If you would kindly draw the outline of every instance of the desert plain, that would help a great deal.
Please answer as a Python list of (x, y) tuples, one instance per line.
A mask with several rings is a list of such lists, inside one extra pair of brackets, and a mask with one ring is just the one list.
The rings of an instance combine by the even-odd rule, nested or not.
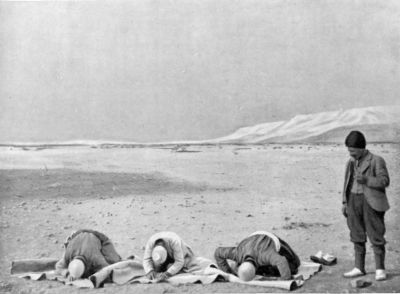
[(392, 183), (387, 191), (391, 208), (385, 216), (387, 228), (387, 281), (374, 281), (374, 263), (371, 246), (367, 247), (366, 269), (372, 285), (362, 289), (353, 288), (348, 279), (342, 278), (342, 272), (353, 268), (353, 249), (345, 219), (341, 213), (341, 197), (347, 151), (342, 144), (317, 145), (287, 144), (253, 145), (188, 146), (181, 148), (167, 146), (124, 148), (99, 148), (94, 146), (58, 147), (33, 147), (25, 148), (6, 146), (0, 148), (0, 292), (11, 293), (229, 293), (287, 292), (283, 290), (218, 282), (210, 285), (185, 285), (175, 286), (164, 283), (152, 285), (118, 285), (107, 284), (101, 289), (79, 289), (56, 282), (18, 279), (10, 276), (10, 265), (13, 260), (33, 258), (61, 257), (63, 240), (73, 231), (82, 228), (89, 228), (101, 231), (111, 238), (122, 258), (133, 254), (142, 257), (146, 241), (153, 233), (164, 230), (176, 232), (191, 246), (197, 255), (212, 259), (216, 246), (232, 246), (257, 229), (270, 231), (287, 241), (303, 260), (309, 261), (310, 256), (320, 250), (335, 255), (338, 261), (335, 266), (326, 266), (295, 292), (327, 292), (332, 293), (365, 292), (400, 292), (400, 199), (400, 148), (398, 144), (369, 144), (367, 149), (385, 158)]

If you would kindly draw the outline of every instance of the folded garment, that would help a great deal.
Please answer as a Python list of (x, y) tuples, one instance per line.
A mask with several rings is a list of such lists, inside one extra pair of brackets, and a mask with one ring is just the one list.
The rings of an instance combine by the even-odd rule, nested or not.
[(327, 266), (333, 265), (337, 263), (337, 258), (334, 256), (328, 253), (324, 255), (322, 251), (318, 251), (315, 255), (310, 256), (310, 259), (314, 262), (319, 263), (325, 265), (329, 265)]

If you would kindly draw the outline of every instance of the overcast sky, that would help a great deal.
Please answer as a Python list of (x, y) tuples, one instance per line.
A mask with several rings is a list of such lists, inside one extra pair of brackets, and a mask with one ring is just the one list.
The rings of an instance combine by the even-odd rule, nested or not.
[(286, 119), (298, 114), (377, 105), (400, 104), (400, 1), (342, 0), (271, 0), (211, 0), (146, 1), (139, 0), (122, 2), (0, 2), (0, 142), (88, 139), (127, 140), (142, 142), (173, 140), (206, 139), (226, 135), (243, 126)]

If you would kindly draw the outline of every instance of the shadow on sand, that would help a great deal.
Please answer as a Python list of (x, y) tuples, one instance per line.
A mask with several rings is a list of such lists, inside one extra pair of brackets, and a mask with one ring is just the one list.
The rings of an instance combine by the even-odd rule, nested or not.
[(53, 169), (49, 170), (0, 170), (0, 192), (3, 199), (14, 197), (29, 198), (33, 197), (44, 198), (64, 197), (69, 198), (82, 198), (80, 197), (98, 198), (112, 196), (139, 195), (173, 193), (197, 193), (208, 190), (217, 190), (222, 187), (212, 187), (204, 183), (194, 183), (181, 179), (168, 177), (161, 173), (126, 173), (104, 172), (86, 172), (69, 169)]

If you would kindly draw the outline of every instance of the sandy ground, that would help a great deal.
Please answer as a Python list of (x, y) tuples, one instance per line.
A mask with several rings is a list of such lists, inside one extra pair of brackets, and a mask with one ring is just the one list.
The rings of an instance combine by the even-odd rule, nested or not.
[(252, 232), (258, 230), (270, 230), (288, 242), (304, 261), (319, 250), (335, 254), (339, 260), (336, 266), (326, 267), (296, 292), (400, 292), (400, 230), (399, 226), (400, 164), (400, 149), (398, 145), (368, 145), (371, 151), (381, 155), (386, 159), (392, 182), (388, 192), (391, 208), (386, 216), (387, 230), (387, 269), (390, 277), (384, 282), (375, 282), (372, 250), (368, 245), (367, 262), (368, 278), (374, 283), (366, 289), (353, 289), (349, 281), (340, 276), (353, 266), (353, 250), (345, 220), (341, 213), (341, 190), (343, 183), (344, 165), (348, 156), (344, 147), (340, 145), (319, 146), (297, 145), (233, 146), (191, 146), (186, 150), (195, 152), (179, 152), (169, 149), (156, 148), (100, 149), (85, 147), (23, 150), (19, 148), (1, 147), (0, 152), (0, 193), (1, 197), (0, 248), (0, 292), (27, 293), (157, 293), (178, 292), (199, 293), (286, 292), (278, 290), (224, 283), (205, 285), (172, 286), (167, 284), (117, 286), (108, 284), (105, 288), (80, 290), (54, 282), (35, 282), (9, 277), (10, 261), (17, 259), (61, 256), (63, 239), (72, 231), (81, 228), (92, 228), (106, 233), (114, 242), (122, 257), (134, 254), (142, 256), (146, 240), (155, 232), (163, 230), (175, 231), (190, 244), (198, 255), (211, 258), (216, 247), (233, 245)]

